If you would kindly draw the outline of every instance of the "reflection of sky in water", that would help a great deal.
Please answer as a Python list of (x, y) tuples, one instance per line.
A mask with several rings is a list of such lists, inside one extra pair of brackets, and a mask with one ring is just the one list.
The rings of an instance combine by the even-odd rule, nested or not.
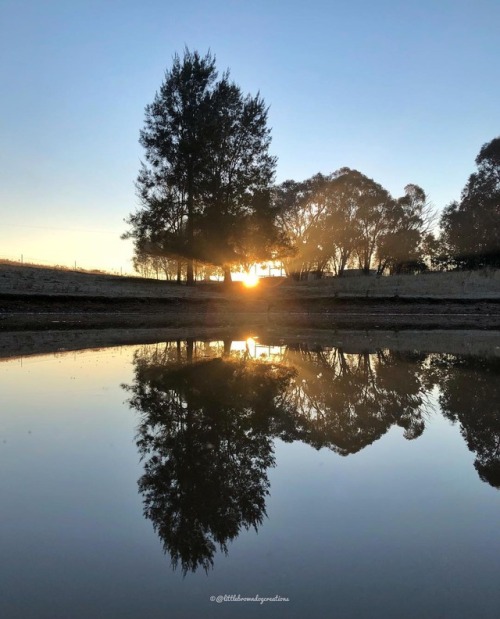
[[(250, 336), (244, 340), (234, 340), (230, 342), (230, 348), (229, 352), (234, 356), (247, 356), (252, 359), (271, 361), (278, 362), (282, 361), (286, 351), (286, 346), (282, 345), (270, 345), (260, 342), (257, 336)], [(213, 357), (224, 354), (224, 341), (203, 342), (195, 341), (193, 344), (195, 358)], [(153, 345), (144, 348), (152, 350), (157, 346)], [(185, 349), (185, 344), (183, 343), (181, 348)]]
[[(0, 493), (2, 497), (0, 528), (3, 591), (0, 601), (0, 616), (43, 619), (65, 617), (286, 617), (468, 617), (497, 617), (500, 600), (497, 583), (500, 564), (500, 544), (497, 530), (500, 492), (480, 481), (460, 430), (436, 412), (427, 415), (425, 432), (412, 442), (402, 439), (403, 429), (394, 425), (388, 433), (354, 455), (342, 457), (325, 448), (317, 451), (307, 444), (276, 441), (276, 468), (269, 469), (270, 495), (267, 500), (267, 517), (257, 533), (245, 530), (230, 546), (228, 557), (216, 554), (214, 571), (186, 575), (172, 571), (150, 522), (144, 519), (137, 481), (143, 470), (136, 447), (137, 412), (129, 409), (121, 384), (132, 382), (134, 346), (5, 361), (0, 364)], [(221, 594), (289, 596), (291, 602), (256, 608), (234, 603), (214, 605), (208, 597)], [(260, 358), (256, 341), (233, 345), (232, 350)], [(277, 360), (282, 350), (268, 352)]]

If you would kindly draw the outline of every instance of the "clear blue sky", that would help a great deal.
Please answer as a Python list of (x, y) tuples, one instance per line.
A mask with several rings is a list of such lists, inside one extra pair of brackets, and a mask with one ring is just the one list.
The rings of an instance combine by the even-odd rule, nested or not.
[(234, 80), (248, 93), (260, 91), (270, 108), (274, 155), (278, 156), (277, 181), (305, 178), (317, 172), (329, 173), (343, 166), (355, 168), (379, 182), (397, 197), (408, 182), (420, 184), (438, 210), (460, 195), (481, 145), (500, 134), (500, 2), (496, 0), (440, 0), (260, 1), (185, 0), (179, 3), (162, 0), (0, 0), (0, 75), (2, 90), (0, 101), (0, 256), (26, 258), (130, 271), (131, 244), (118, 239), (126, 227), (123, 220), (136, 206), (134, 183), (142, 154), (137, 137), (144, 120), (144, 106), (151, 101), (174, 55), (185, 47), (215, 54), (220, 71), (229, 67)]

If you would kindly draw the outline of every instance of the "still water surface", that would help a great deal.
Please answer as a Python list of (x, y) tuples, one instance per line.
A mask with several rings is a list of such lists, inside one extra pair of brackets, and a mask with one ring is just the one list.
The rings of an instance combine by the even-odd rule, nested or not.
[[(181, 341), (5, 360), (0, 363), (0, 506), (0, 617), (8, 619), (207, 617), (488, 618), (500, 617), (500, 412), (500, 360), (494, 356), (478, 357), (383, 350), (368, 351), (302, 344), (269, 347), (251, 339), (244, 341)], [(209, 600), (223, 596), (288, 598), (266, 603)]]

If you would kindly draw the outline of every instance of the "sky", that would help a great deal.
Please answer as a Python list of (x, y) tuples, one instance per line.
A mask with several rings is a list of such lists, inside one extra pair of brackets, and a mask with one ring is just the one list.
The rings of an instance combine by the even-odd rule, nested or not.
[(359, 170), (399, 197), (407, 183), (420, 184), (437, 211), (460, 196), (481, 146), (500, 134), (500, 2), (496, 0), (307, 0), (185, 0), (176, 3), (165, 0), (0, 0), (0, 258), (131, 273), (132, 243), (119, 238), (127, 230), (126, 217), (138, 207), (134, 184), (144, 154), (137, 140), (144, 121), (144, 107), (151, 102), (176, 54), (186, 48), (215, 54), (219, 71), (228, 69), (245, 94), (260, 92), (269, 107), (269, 124), (272, 129), (272, 153), (278, 157), (276, 181), (305, 179), (318, 172), (327, 174), (345, 166)]

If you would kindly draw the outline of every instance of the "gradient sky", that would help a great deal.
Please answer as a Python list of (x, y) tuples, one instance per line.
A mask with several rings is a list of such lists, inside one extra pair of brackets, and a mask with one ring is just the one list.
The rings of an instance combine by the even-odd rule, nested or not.
[(359, 170), (399, 196), (408, 182), (421, 185), (438, 211), (461, 194), (481, 145), (500, 134), (500, 2), (496, 0), (357, 0), (343, 1), (245, 0), (186, 0), (176, 3), (163, 0), (0, 0), (0, 75), (2, 90), (0, 101), (0, 257), (70, 265), (130, 272), (131, 244), (118, 238), (126, 230), (125, 217), (137, 207), (134, 184), (142, 154), (138, 141), (146, 104), (151, 102), (175, 53), (184, 49), (214, 52), (219, 70), (227, 69), (245, 92), (260, 92), (268, 105), (273, 138), (272, 151), (278, 158), (277, 181), (305, 178), (317, 172), (329, 173), (345, 165)]

